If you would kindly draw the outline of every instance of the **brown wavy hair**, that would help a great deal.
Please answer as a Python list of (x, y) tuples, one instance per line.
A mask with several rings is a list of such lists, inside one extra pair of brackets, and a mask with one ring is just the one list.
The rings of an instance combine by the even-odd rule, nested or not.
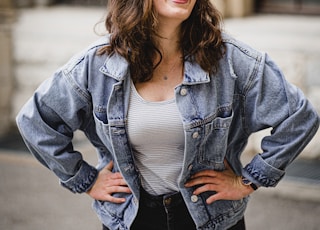
[[(158, 21), (153, 7), (152, 0), (108, 0), (108, 14), (105, 21), (105, 26), (108, 32), (111, 33), (111, 40), (109, 45), (100, 49), (99, 55), (117, 53), (123, 56), (129, 62), (131, 75), (134, 82), (144, 82), (151, 79), (153, 71), (161, 61), (158, 63), (154, 64), (155, 59), (158, 54), (162, 55), (157, 46), (155, 38), (158, 36), (156, 29)], [(224, 50), (221, 34), (221, 15), (215, 7), (211, 4), (210, 0), (197, 0), (194, 8), (189, 18), (182, 23), (180, 38), (180, 43), (184, 58), (197, 63), (206, 71), (210, 73), (216, 72), (218, 67), (218, 60), (222, 57)]]

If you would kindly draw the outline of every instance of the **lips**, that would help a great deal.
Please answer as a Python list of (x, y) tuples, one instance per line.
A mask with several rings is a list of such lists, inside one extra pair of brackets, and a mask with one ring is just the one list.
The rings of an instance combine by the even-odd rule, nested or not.
[(188, 0), (173, 0), (172, 2), (176, 3), (177, 4), (184, 4), (188, 3)]

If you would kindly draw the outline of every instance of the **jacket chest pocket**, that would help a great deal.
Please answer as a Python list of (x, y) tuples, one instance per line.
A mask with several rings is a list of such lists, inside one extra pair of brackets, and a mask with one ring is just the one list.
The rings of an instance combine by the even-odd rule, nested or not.
[(216, 170), (224, 170), (224, 161), (228, 145), (229, 129), (232, 121), (233, 115), (232, 111), (223, 113), (219, 117), (215, 117), (212, 121), (209, 122), (204, 125), (204, 136), (200, 145), (198, 160), (199, 163), (213, 168)]
[(93, 115), (95, 123), (96, 131), (96, 132), (108, 149), (113, 149), (111, 148), (110, 139), (110, 126), (108, 122), (108, 118), (106, 110), (107, 109), (101, 106), (98, 106), (94, 108)]

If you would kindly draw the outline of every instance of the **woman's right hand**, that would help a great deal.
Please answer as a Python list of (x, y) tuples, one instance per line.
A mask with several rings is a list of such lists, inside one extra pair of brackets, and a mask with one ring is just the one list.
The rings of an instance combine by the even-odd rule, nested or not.
[(86, 193), (94, 199), (102, 201), (106, 201), (114, 203), (121, 203), (125, 202), (125, 198), (118, 198), (111, 196), (115, 193), (131, 193), (131, 191), (122, 176), (119, 172), (115, 173), (112, 172), (113, 166), (113, 161), (111, 161), (100, 171), (96, 180), (96, 181), (92, 187), (88, 192)]

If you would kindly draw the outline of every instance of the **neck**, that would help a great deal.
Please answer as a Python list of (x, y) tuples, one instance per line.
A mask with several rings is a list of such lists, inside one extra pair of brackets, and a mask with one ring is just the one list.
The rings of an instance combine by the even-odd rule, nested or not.
[(179, 46), (180, 38), (180, 25), (175, 25), (173, 22), (171, 25), (163, 23), (160, 24), (158, 28), (158, 35), (157, 39), (159, 47), (160, 50), (163, 56), (163, 61), (171, 61), (169, 60), (173, 58), (171, 57), (176, 57), (177, 55), (181, 55), (180, 44)]
[[(162, 20), (160, 25), (158, 26), (157, 31), (158, 36), (156, 38), (158, 47), (162, 55), (160, 64), (158, 65), (153, 74), (153, 78), (154, 80), (158, 79), (163, 80), (168, 80), (172, 81), (176, 83), (180, 82), (182, 76), (183, 60), (182, 58), (183, 54), (180, 45), (180, 24), (176, 24), (171, 21), (166, 23)], [(157, 63), (160, 61), (160, 56), (158, 56), (154, 63)]]

